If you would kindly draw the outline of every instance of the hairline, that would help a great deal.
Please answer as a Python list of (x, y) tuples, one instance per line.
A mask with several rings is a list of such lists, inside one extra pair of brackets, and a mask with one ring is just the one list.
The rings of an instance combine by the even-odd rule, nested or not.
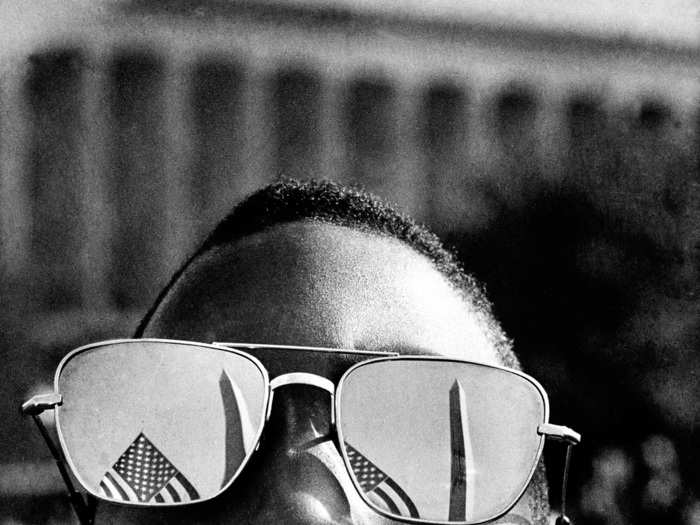
[[(141, 338), (146, 328), (153, 320), (157, 312), (165, 303), (178, 286), (186, 284), (189, 278), (211, 257), (222, 256), (224, 251), (231, 249), (244, 240), (292, 224), (325, 224), (397, 242), (425, 260), (440, 276), (465, 305), (471, 314), (476, 316), (478, 325), (484, 332), (487, 339), (493, 346), (501, 365), (516, 369), (521, 369), (520, 363), (512, 348), (512, 342), (505, 334), (491, 311), (491, 305), (474, 279), (451, 260), (443, 261), (443, 266), (428, 253), (420, 250), (409, 241), (390, 231), (385, 231), (367, 224), (358, 222), (341, 221), (321, 216), (319, 217), (302, 217), (294, 220), (274, 223), (257, 230), (253, 230), (236, 237), (225, 243), (209, 244), (205, 242), (199, 249), (194, 252), (170, 279), (138, 326), (135, 336)], [(441, 246), (447, 256), (451, 256), (451, 253)]]

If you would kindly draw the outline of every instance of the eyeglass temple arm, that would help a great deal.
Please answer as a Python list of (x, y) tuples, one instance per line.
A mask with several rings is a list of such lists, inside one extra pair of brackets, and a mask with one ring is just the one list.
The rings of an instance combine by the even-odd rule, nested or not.
[(538, 433), (549, 439), (564, 442), (567, 446), (562, 483), (562, 496), (561, 511), (559, 516), (556, 520), (556, 525), (570, 525), (571, 521), (566, 514), (566, 499), (568, 480), (568, 475), (573, 445), (574, 446), (581, 442), (581, 435), (568, 427), (546, 423), (538, 426)]
[(543, 423), (538, 426), (537, 433), (544, 436), (548, 439), (565, 442), (573, 446), (581, 442), (581, 434), (565, 426), (550, 424), (552, 423)]
[(55, 461), (61, 476), (68, 491), (69, 500), (81, 524), (82, 525), (93, 525), (94, 521), (95, 501), (88, 494), (87, 503), (78, 491), (76, 491), (69, 475), (64, 458), (58, 447), (56, 446), (44, 424), (39, 416), (46, 410), (53, 409), (57, 406), (61, 405), (63, 401), (61, 395), (53, 393), (54, 394), (39, 395), (33, 397), (21, 405), (21, 413), (25, 416), (31, 416), (38, 428)]

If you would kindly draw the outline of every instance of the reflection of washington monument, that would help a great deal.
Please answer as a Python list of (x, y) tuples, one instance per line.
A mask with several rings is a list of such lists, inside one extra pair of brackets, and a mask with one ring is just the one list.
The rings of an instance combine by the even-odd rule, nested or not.
[(222, 402), (225, 425), (225, 471), (221, 486), (222, 488), (234, 477), (247, 455), (254, 439), (254, 429), (244, 397), (236, 383), (232, 380), (223, 368), (219, 380), (219, 386)]
[(472, 448), (468, 425), (468, 417), (464, 390), (457, 379), (449, 390), (450, 412), (451, 458), (451, 484), (449, 514), (448, 519), (452, 521), (463, 521), (472, 515), (474, 480), (474, 469)]

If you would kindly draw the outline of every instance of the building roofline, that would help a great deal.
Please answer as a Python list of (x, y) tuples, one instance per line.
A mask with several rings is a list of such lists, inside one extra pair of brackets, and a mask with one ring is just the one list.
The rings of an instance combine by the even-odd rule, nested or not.
[(605, 54), (625, 52), (670, 58), (700, 64), (700, 47), (689, 43), (647, 38), (629, 33), (611, 34), (600, 34), (568, 31), (562, 28), (545, 28), (529, 25), (513, 25), (450, 16), (445, 12), (429, 13), (402, 12), (386, 9), (362, 9), (343, 1), (333, 3), (314, 0), (132, 0), (119, 6), (126, 13), (171, 16), (203, 19), (212, 18), (230, 18), (242, 16), (277, 22), (292, 21), (296, 24), (322, 28), (346, 28), (357, 31), (357, 27), (363, 25), (380, 26), (410, 33), (418, 32), (433, 34), (438, 38), (457, 40), (508, 43), (514, 47), (523, 46), (540, 50), (550, 49), (556, 52), (586, 52), (590, 54)]

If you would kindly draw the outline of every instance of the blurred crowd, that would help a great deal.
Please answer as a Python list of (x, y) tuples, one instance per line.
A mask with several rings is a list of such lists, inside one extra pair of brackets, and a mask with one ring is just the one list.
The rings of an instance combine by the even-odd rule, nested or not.
[(674, 442), (665, 435), (652, 435), (640, 443), (602, 449), (593, 457), (590, 475), (581, 487), (577, 509), (585, 524), (600, 525), (652, 524), (687, 525), (700, 525), (700, 503), (694, 491), (683, 482), (682, 467)]

